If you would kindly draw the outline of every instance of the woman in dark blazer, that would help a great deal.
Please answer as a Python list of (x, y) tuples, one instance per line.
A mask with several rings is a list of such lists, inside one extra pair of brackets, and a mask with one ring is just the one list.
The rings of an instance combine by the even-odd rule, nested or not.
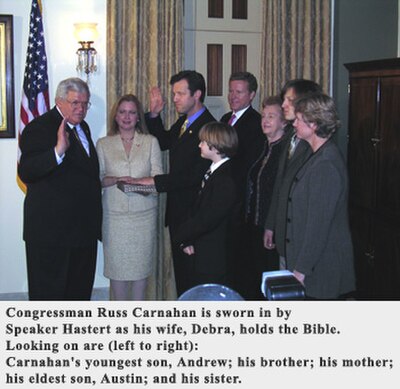
[(346, 167), (340, 152), (331, 137), (339, 125), (339, 122), (333, 100), (328, 96), (321, 93), (299, 99), (296, 103), (296, 117), (294, 125), (298, 137), (308, 142), (313, 152), (297, 174), (291, 188), (288, 205), (288, 210), (286, 242), (287, 266), (305, 286), (307, 297), (314, 299), (335, 299), (354, 290), (355, 286), (355, 280), (353, 262), (353, 250), (348, 221), (348, 181)]

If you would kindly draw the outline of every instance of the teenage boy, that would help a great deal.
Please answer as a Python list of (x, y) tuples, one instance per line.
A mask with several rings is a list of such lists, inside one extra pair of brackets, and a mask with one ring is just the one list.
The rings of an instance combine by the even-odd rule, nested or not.
[(188, 275), (191, 287), (200, 284), (211, 283), (228, 284), (229, 261), (232, 245), (230, 230), (230, 218), (234, 211), (237, 195), (235, 182), (232, 176), (231, 162), (230, 158), (235, 155), (238, 145), (238, 139), (236, 131), (229, 124), (218, 122), (211, 122), (203, 126), (199, 133), (201, 157), (212, 162), (210, 168), (204, 176), (201, 189), (190, 216), (180, 227), (176, 235), (177, 241), (185, 254), (193, 258), (193, 269)]

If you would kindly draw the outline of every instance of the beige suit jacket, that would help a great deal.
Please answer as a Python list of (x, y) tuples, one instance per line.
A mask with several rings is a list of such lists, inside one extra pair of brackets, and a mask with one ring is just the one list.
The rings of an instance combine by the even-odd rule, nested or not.
[[(129, 156), (126, 155), (123, 144), (119, 135), (109, 136), (104, 137), (98, 140), (96, 147), (99, 159), (101, 180), (107, 176), (129, 176), (137, 178), (157, 175), (163, 173), (161, 154), (160, 148), (157, 139), (153, 136), (149, 134), (141, 134), (136, 132), (132, 147)], [(147, 210), (157, 206), (157, 195), (153, 194), (145, 196), (140, 194), (135, 193), (125, 194), (115, 185), (109, 187), (103, 188), (103, 210), (107, 213), (129, 213)]]

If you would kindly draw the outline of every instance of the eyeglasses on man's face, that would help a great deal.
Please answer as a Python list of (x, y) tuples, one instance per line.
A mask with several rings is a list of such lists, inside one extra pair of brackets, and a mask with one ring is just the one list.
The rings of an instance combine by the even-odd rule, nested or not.
[(78, 107), (82, 107), (83, 109), (88, 110), (91, 106), (91, 102), (87, 101), (80, 101), (76, 100), (72, 101), (66, 99), (65, 101), (69, 103), (73, 109), (77, 109)]

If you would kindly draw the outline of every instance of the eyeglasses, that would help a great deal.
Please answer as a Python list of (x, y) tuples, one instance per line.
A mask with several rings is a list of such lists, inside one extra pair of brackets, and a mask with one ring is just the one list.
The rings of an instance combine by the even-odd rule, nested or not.
[(71, 105), (73, 109), (75, 109), (79, 107), (79, 106), (86, 110), (90, 109), (91, 105), (91, 102), (78, 101), (74, 101), (64, 100), (66, 101)]

